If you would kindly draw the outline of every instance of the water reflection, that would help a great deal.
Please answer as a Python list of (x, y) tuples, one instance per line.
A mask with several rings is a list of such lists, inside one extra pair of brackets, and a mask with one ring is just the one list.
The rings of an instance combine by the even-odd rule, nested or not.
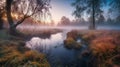
[(75, 63), (77, 59), (78, 53), (79, 55), (82, 49), (79, 51), (73, 50), (69, 50), (65, 48), (63, 44), (63, 41), (66, 37), (66, 33), (68, 32), (60, 32), (62, 33), (52, 34), (48, 40), (48, 38), (44, 39), (37, 37), (33, 37), (30, 41), (26, 42), (26, 46), (34, 50), (36, 50), (47, 54), (48, 53), (49, 53), (49, 57), (48, 55), (50, 63), (54, 66), (51, 67), (56, 67), (58, 65), (62, 65), (62, 67), (63, 67), (67, 65), (72, 65), (72, 66), (75, 64), (71, 64), (74, 62)]
[[(32, 49), (35, 49), (36, 50), (36, 48), (45, 48), (48, 50), (48, 49), (53, 48), (59, 46), (64, 42), (62, 41), (66, 38), (62, 36), (62, 33), (56, 33), (58, 34), (54, 34), (50, 36), (50, 38), (43, 39), (38, 37), (33, 37), (30, 41), (26, 42), (26, 46)], [(39, 51), (41, 50), (37, 49)]]

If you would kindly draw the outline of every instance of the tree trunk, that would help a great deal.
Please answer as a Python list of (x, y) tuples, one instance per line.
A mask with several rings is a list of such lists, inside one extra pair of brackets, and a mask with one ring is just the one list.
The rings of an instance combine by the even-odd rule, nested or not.
[(0, 30), (3, 29), (3, 23), (2, 14), (0, 14)]
[(13, 19), (11, 15), (11, 7), (13, 0), (6, 0), (6, 8), (7, 20), (8, 20), (10, 33), (15, 33), (16, 29), (16, 27), (14, 27), (14, 23)]
[(0, 20), (0, 30), (3, 29), (3, 21), (1, 17)]
[(92, 7), (92, 22), (90, 24), (90, 29), (94, 30), (95, 28), (95, 5), (94, 0), (93, 0)]
[(0, 9), (0, 30), (3, 29), (3, 22), (5, 21), (3, 21), (4, 9)]

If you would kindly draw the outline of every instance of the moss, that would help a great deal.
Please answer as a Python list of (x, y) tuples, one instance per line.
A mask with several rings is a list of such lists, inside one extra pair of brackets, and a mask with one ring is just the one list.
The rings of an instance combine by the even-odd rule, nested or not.
[(69, 49), (77, 49), (81, 48), (81, 44), (76, 42), (74, 39), (75, 38), (69, 37), (65, 40), (64, 41), (64, 46)]
[(69, 37), (70, 38), (67, 38), (64, 42), (66, 48), (72, 49), (74, 44), (76, 44), (75, 40), (73, 38)]
[(80, 49), (82, 45), (81, 43), (77, 43), (74, 45), (74, 49)]

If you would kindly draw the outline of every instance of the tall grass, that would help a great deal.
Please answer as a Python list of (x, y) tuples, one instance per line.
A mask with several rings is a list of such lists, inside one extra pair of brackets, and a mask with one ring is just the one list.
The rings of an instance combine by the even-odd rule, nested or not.
[(50, 67), (49, 63), (48, 63), (44, 54), (40, 53), (37, 52), (29, 49), (30, 48), (25, 47), (25, 45), (21, 45), (21, 43), (12, 41), (0, 41), (0, 47), (1, 45), (0, 50), (0, 67)]
[[(73, 34), (70, 36), (76, 37), (74, 38), (80, 37), (86, 42), (90, 45), (88, 45), (89, 49), (88, 47), (89, 50), (89, 53), (91, 53), (90, 57), (92, 58), (88, 60), (91, 61), (88, 63), (91, 63), (93, 67), (113, 67), (117, 66), (115, 67), (120, 67), (120, 61), (118, 60), (120, 57), (120, 31), (114, 30), (94, 30), (90, 31), (86, 30), (87, 31), (83, 30), (80, 30), (76, 32), (76, 33), (72, 31), (68, 34)], [(76, 36), (73, 36), (74, 35)]]

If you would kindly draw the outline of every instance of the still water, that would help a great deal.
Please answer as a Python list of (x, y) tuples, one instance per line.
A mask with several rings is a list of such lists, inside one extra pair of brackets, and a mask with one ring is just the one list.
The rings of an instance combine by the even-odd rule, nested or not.
[(81, 48), (80, 50), (76, 50), (72, 49), (71, 50), (64, 47), (64, 43), (63, 42), (66, 38), (66, 33), (69, 31), (64, 31), (62, 32), (61, 32), (54, 34), (51, 35), (50, 38), (43, 39), (38, 37), (34, 37), (29, 41), (26, 42), (26, 46), (34, 50), (38, 50), (37, 51), (45, 53), (47, 55), (48, 59), (49, 60), (52, 67), (56, 67), (60, 66), (63, 67), (67, 66), (72, 67), (77, 65), (77, 63), (76, 63), (78, 59), (79, 56), (83, 50), (84, 49), (86, 48)]

